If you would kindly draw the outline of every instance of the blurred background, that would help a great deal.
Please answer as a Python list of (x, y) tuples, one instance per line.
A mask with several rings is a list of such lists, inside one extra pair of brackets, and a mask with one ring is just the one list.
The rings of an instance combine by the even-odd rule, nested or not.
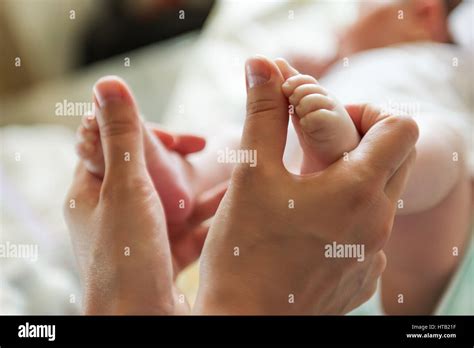
[[(250, 55), (260, 53), (275, 57), (294, 50), (318, 50), (329, 54), (334, 48), (334, 32), (354, 17), (353, 2), (308, 1), (131, 0), (0, 0), (0, 158), (1, 198), (0, 243), (38, 246), (38, 260), (10, 257), (0, 257), (0, 314), (45, 314), (80, 313), (80, 289), (70, 242), (62, 216), (62, 205), (77, 158), (74, 151), (75, 135), (82, 113), (75, 111), (58, 114), (57, 105), (91, 103), (91, 87), (100, 76), (111, 74), (122, 76), (130, 85), (146, 118), (178, 130), (194, 131), (205, 135), (241, 122), (244, 108), (244, 61)], [(192, 301), (196, 288), (196, 266), (192, 266), (178, 281)]]

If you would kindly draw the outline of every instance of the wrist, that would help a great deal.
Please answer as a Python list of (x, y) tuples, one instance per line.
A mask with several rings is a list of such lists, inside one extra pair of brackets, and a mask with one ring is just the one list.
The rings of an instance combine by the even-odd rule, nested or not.
[(84, 291), (84, 313), (87, 315), (171, 315), (175, 313), (176, 303), (172, 285), (165, 286), (158, 280), (149, 279), (144, 282), (143, 279), (135, 277), (128, 272), (124, 272), (119, 270), (115, 270), (107, 273), (99, 275), (91, 273), (87, 276)]
[(183, 307), (179, 306), (172, 300), (162, 300), (158, 301), (155, 299), (151, 299), (148, 301), (145, 299), (140, 299), (140, 301), (136, 301), (135, 299), (123, 298), (101, 299), (99, 300), (90, 298), (85, 298), (84, 309), (84, 314), (87, 315), (165, 315), (186, 314)]
[(211, 285), (202, 291), (200, 289), (193, 308), (193, 314), (200, 315), (264, 315), (273, 312), (270, 308), (265, 308), (264, 301), (259, 301), (243, 287), (235, 287), (231, 290), (215, 289)]

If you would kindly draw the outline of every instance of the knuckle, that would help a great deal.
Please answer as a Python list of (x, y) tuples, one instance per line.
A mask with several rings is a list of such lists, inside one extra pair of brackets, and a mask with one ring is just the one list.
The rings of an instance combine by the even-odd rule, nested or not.
[(414, 143), (416, 142), (419, 136), (419, 129), (417, 124), (415, 120), (411, 117), (403, 115), (398, 115), (392, 116), (387, 117), (385, 121), (387, 125), (393, 128), (398, 128), (403, 135), (406, 140), (407, 138)]
[(136, 133), (140, 131), (140, 127), (139, 122), (135, 122), (135, 120), (125, 119), (118, 119), (106, 122), (101, 126), (100, 130), (101, 136), (105, 138), (123, 135)]
[(361, 189), (365, 192), (367, 191), (374, 190), (374, 193), (378, 192), (379, 188), (382, 188), (384, 183), (384, 177), (380, 175), (380, 171), (385, 172), (386, 168), (381, 166), (379, 163), (373, 163), (369, 166), (353, 165), (349, 162), (347, 162), (350, 167), (352, 174), (351, 179), (350, 177), (351, 184)]
[(405, 116), (400, 116), (399, 119), (400, 125), (403, 129), (403, 133), (405, 134), (410, 138), (411, 138), (414, 143), (416, 142), (419, 136), (419, 130), (418, 126), (416, 122), (413, 118)]
[(249, 101), (247, 104), (247, 116), (249, 117), (266, 115), (268, 117), (272, 117), (278, 109), (278, 104), (273, 99), (267, 98), (269, 99), (260, 99), (253, 101)]
[(369, 233), (366, 235), (367, 239), (365, 244), (368, 251), (374, 252), (378, 252), (384, 248), (388, 241), (390, 237), (393, 227), (394, 209), (390, 209), (393, 213), (391, 212), (392, 217), (388, 214), (384, 214), (380, 209), (375, 213), (378, 214), (377, 219), (374, 223), (374, 228), (371, 229), (370, 234)]
[(376, 203), (379, 198), (378, 190), (371, 182), (359, 179), (352, 184), (356, 187), (354, 188), (352, 196), (352, 203), (355, 207), (364, 208), (370, 208)]

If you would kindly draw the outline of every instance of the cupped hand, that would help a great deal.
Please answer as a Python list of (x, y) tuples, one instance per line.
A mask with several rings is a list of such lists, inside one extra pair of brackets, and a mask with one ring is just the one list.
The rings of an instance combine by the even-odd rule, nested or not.
[(178, 293), (173, 284), (173, 268), (164, 213), (160, 199), (147, 172), (144, 154), (142, 129), (133, 97), (124, 83), (116, 79), (106, 78), (99, 81), (95, 87), (96, 113), (99, 125), (105, 160), (105, 174), (102, 180), (89, 173), (81, 162), (78, 166), (73, 182), (68, 194), (64, 210), (78, 262), (84, 290), (84, 306), (86, 314), (165, 314), (186, 313), (188, 309), (186, 302), (178, 300)]
[[(369, 106), (351, 106), (348, 110), (363, 138), (359, 146), (350, 153), (347, 160), (341, 159), (321, 172), (303, 176), (291, 174), (285, 168), (282, 161), (288, 126), (288, 104), (280, 89), (286, 75), (291, 73), (282, 61), (276, 64), (262, 57), (256, 57), (247, 61), (247, 114), (240, 150), (256, 152), (258, 160), (256, 168), (241, 162), (235, 169), (227, 192), (219, 208), (205, 244), (201, 260), (200, 286), (195, 308), (195, 313), (218, 314), (344, 314), (371, 298), (376, 288), (377, 281), (384, 269), (386, 260), (382, 249), (389, 237), (396, 209), (396, 202), (403, 189), (414, 158), (414, 147), (418, 134), (417, 126), (411, 119), (384, 115)], [(347, 254), (329, 253), (334, 246), (353, 247), (362, 252), (360, 257)]]

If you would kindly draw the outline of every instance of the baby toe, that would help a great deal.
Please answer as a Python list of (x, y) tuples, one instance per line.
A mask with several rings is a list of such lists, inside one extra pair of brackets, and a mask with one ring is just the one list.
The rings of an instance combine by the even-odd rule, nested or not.
[(325, 142), (331, 140), (337, 132), (337, 115), (333, 111), (322, 109), (310, 113), (300, 120), (300, 124), (303, 131), (305, 133), (314, 141), (321, 142)]
[(289, 100), (290, 104), (294, 105), (298, 105), (303, 97), (304, 97), (311, 94), (318, 94), (326, 96), (329, 94), (325, 88), (318, 84), (304, 84), (297, 87), (289, 98)]
[(283, 83), (282, 88), (283, 91), (286, 97), (288, 97), (293, 93), (296, 88), (304, 84), (318, 84), (317, 80), (313, 77), (309, 75), (303, 75), (299, 74), (301, 75), (296, 75), (289, 78)]
[(99, 136), (98, 132), (88, 129), (82, 125), (78, 127), (76, 134), (78, 140), (84, 142), (89, 142), (94, 143), (98, 141), (99, 140)]
[(296, 112), (299, 117), (302, 118), (306, 115), (314, 111), (321, 110), (321, 109), (332, 110), (336, 107), (335, 102), (329, 97), (325, 95), (319, 94), (309, 94), (311, 95), (304, 96), (296, 108)]
[(81, 159), (83, 160), (86, 167), (89, 172), (100, 178), (102, 178), (105, 172), (105, 164), (103, 156), (102, 148), (100, 142), (95, 144), (88, 142), (79, 142), (76, 146), (76, 152)]
[(98, 132), (99, 130), (97, 120), (94, 114), (90, 113), (86, 114), (82, 117), (82, 124), (87, 130)]
[(75, 148), (77, 153), (80, 158), (85, 159), (92, 158), (95, 154), (96, 149), (95, 145), (89, 142), (80, 142), (78, 143), (77, 143)]

